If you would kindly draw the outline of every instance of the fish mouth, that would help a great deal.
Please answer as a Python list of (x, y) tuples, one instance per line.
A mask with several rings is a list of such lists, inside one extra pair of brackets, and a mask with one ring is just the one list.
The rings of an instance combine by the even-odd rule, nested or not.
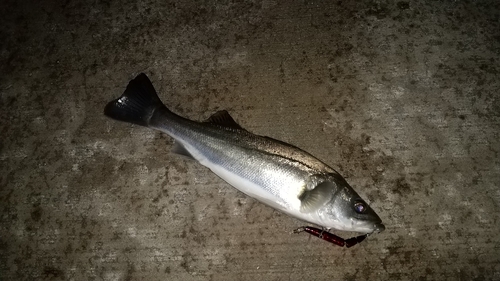
[(379, 233), (385, 230), (385, 228), (384, 224), (380, 223), (378, 223), (374, 225), (374, 231), (372, 232), (376, 232)]

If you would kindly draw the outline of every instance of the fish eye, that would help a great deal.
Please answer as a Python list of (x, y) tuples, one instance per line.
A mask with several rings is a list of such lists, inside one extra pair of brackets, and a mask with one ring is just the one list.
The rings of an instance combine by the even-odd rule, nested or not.
[(364, 202), (357, 201), (356, 203), (355, 201), (354, 207), (355, 211), (360, 214), (364, 213), (366, 210), (366, 206)]

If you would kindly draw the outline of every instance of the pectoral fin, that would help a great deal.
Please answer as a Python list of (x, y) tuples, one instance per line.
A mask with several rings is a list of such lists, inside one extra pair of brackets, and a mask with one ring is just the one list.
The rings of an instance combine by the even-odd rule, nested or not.
[(298, 197), (301, 201), (300, 212), (305, 213), (310, 213), (315, 211), (322, 207), (325, 204), (331, 200), (333, 196), (333, 192), (335, 187), (333, 183), (329, 182), (323, 182), (316, 186), (314, 189), (305, 191)]

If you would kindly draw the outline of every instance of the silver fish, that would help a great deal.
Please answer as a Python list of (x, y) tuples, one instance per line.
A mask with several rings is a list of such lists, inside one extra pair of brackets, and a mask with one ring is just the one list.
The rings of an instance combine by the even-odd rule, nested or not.
[(104, 110), (104, 114), (114, 119), (152, 128), (168, 134), (175, 139), (174, 152), (191, 157), (208, 168), (228, 183), (242, 192), (274, 208), (301, 220), (321, 226), (325, 228), (366, 233), (379, 232), (385, 229), (380, 218), (372, 209), (353, 189), (338, 172), (303, 150), (281, 141), (251, 133), (237, 124), (227, 111), (219, 111), (204, 122), (193, 121), (177, 115), (168, 109), (160, 100), (149, 78), (144, 74), (140, 74), (129, 83), (122, 96), (108, 103)]

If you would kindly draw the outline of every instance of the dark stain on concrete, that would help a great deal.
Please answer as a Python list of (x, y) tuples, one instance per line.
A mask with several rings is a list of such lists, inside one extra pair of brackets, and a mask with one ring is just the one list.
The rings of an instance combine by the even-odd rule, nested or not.
[(400, 178), (396, 180), (395, 185), (392, 191), (394, 192), (392, 193), (398, 194), (401, 196), (406, 196), (410, 194), (411, 192), (411, 188), (410, 186), (405, 179), (406, 178)]

